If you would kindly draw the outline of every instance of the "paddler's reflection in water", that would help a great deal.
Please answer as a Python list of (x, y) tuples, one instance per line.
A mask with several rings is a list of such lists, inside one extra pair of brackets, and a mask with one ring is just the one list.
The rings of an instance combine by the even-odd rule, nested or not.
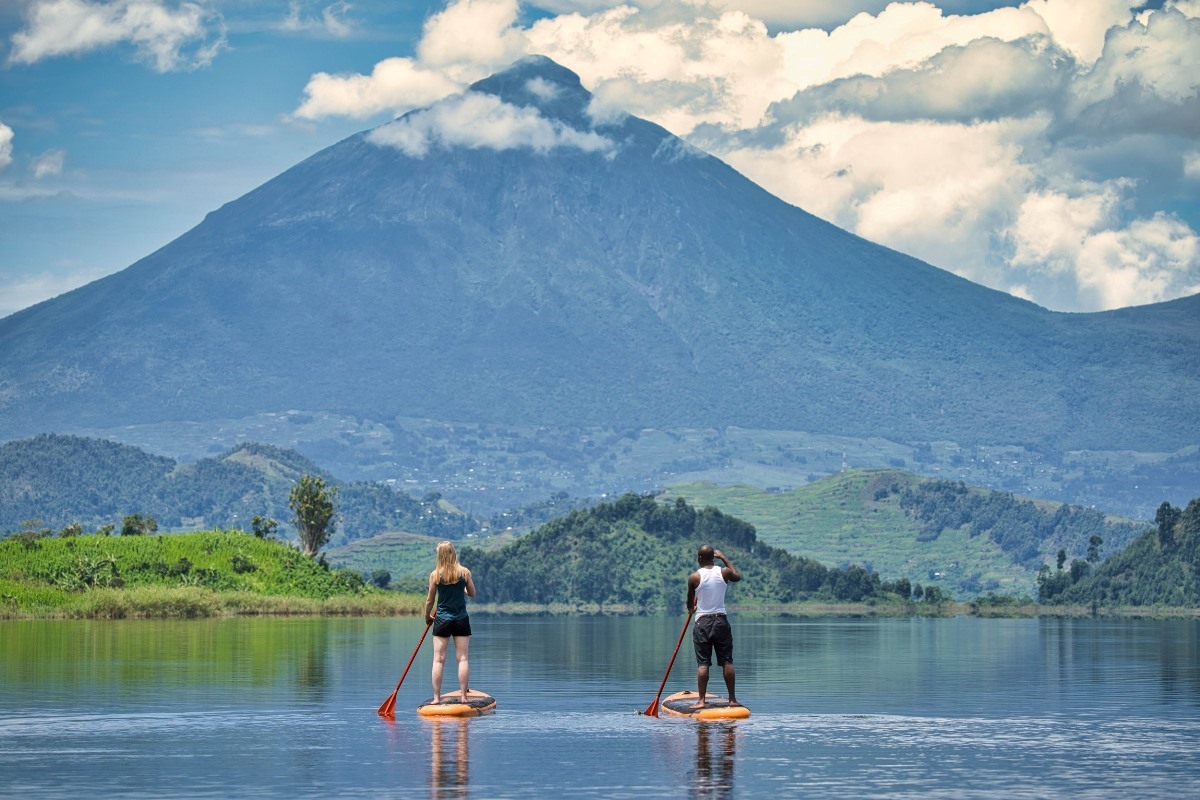
[(736, 751), (736, 724), (729, 722), (697, 722), (697, 748), (692, 774), (693, 797), (702, 798), (727, 798), (733, 795), (733, 776)]
[(468, 746), (469, 722), (465, 719), (431, 719), (431, 767), (430, 790), (431, 798), (466, 798), (468, 794)]

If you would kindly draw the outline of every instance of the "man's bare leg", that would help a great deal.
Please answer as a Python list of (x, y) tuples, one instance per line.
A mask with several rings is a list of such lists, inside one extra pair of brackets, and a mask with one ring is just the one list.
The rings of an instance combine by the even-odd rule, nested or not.
[(727, 662), (723, 667), (723, 676), (727, 688), (729, 701), (729, 706), (740, 706), (741, 704), (736, 700), (735, 685), (735, 671), (734, 666), (731, 662)]
[(699, 710), (706, 706), (705, 696), (709, 677), (709, 667), (706, 665), (698, 665), (697, 670), (697, 677), (698, 697), (697, 702), (690, 706), (690, 710)]

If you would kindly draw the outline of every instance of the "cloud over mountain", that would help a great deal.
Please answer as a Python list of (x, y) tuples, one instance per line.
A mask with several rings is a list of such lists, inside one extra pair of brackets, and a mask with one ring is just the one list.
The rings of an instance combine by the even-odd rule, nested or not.
[[(503, 101), (493, 95), (468, 92), (440, 101), (429, 108), (413, 112), (398, 120), (371, 131), (366, 138), (375, 144), (393, 147), (412, 157), (423, 158), (433, 147), (489, 148), (495, 150), (526, 148), (543, 153), (559, 147), (575, 148), (587, 152), (610, 152), (615, 146), (611, 140), (593, 131), (581, 131), (542, 116), (536, 108), (520, 107)], [(531, 93), (547, 99), (549, 87), (544, 81), (529, 88)]]
[[(614, 3), (564, 0), (543, 5), (557, 13), (521, 22), (515, 0), (459, 0), (429, 21), (411, 71), (430, 71), (463, 85), (524, 52), (545, 54), (577, 72), (593, 95), (597, 117), (629, 112), (652, 120), (725, 160), (777, 195), (840, 225), (987, 285), (1063, 310), (1092, 310), (1152, 302), (1182, 295), (1200, 282), (1200, 261), (1190, 256), (1200, 228), (1200, 183), (1193, 165), (1200, 150), (1200, 85), (1200, 1), (1166, 0), (1160, 8), (1133, 12), (1124, 0), (1038, 0), (971, 13), (949, 14), (931, 2), (895, 2), (828, 28), (787, 27), (784, 5), (768, 2)], [(1102, 225), (1080, 228), (1069, 213), (1046, 222), (1062, 226), (1056, 236), (1083, 243), (1098, 236), (1124, 243), (1111, 257), (1030, 262), (1029, 210), (1051, 194), (1072, 205), (1106, 207)], [(379, 108), (390, 83), (374, 79), (357, 108)], [(304, 108), (317, 116), (322, 93), (333, 96), (338, 87), (313, 81)], [(362, 76), (341, 76), (345, 88)]]

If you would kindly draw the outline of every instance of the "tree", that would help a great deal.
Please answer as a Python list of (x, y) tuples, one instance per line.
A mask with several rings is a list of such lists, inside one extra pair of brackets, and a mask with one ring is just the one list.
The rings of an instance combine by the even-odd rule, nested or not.
[(255, 537), (261, 539), (273, 539), (276, 530), (278, 526), (278, 522), (272, 518), (265, 518), (260, 515), (255, 515), (252, 520), (252, 530)]
[(157, 522), (152, 516), (148, 515), (144, 517), (140, 514), (135, 514), (124, 516), (120, 535), (124, 536), (147, 535), (156, 532), (158, 527)]
[(1171, 505), (1168, 501), (1164, 501), (1157, 510), (1154, 521), (1157, 523), (1160, 542), (1163, 546), (1171, 546), (1175, 542), (1174, 529), (1182, 514), (1181, 510)]
[(1057, 554), (1056, 560), (1057, 566), (1057, 570), (1061, 572), (1063, 570), (1067, 557), (1065, 549), (1060, 549)]
[(1092, 534), (1089, 538), (1088, 542), (1087, 561), (1094, 564), (1099, 561), (1099, 547), (1103, 544), (1103, 540), (1098, 534)]
[(334, 498), (337, 492), (337, 487), (327, 487), (322, 477), (304, 474), (292, 489), (289, 495), (289, 506), (294, 514), (294, 521), (304, 553), (310, 557), (315, 556), (328, 541), (332, 532), (332, 520), (334, 513)]
[(380, 589), (387, 589), (391, 582), (391, 575), (388, 570), (380, 568), (373, 571), (370, 578), (370, 583)]

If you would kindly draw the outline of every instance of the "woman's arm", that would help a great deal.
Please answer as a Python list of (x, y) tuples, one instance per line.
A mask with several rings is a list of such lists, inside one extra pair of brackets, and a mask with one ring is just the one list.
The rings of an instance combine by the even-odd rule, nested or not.
[(430, 573), (425, 610), (425, 617), (427, 624), (432, 624), (433, 620), (432, 614), (436, 596), (436, 571)]
[(466, 584), (466, 594), (473, 599), (476, 595), (476, 590), (470, 570), (464, 567), (462, 568), (465, 574)]

